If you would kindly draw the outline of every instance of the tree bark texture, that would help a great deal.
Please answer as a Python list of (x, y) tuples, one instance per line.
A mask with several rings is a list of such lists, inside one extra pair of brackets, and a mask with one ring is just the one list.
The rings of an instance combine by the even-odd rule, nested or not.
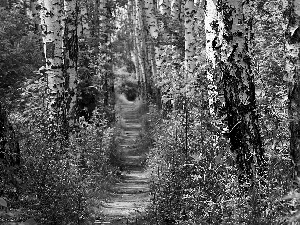
[(289, 107), (290, 127), (291, 136), (290, 139), (290, 152), (294, 165), (294, 173), (293, 175), (298, 184), (300, 180), (300, 2), (297, 0), (290, 0), (287, 7), (286, 14), (288, 21), (288, 25), (285, 33), (286, 41), (286, 65), (288, 88)]
[(196, 47), (195, 38), (195, 34), (194, 30), (195, 26), (195, 22), (194, 18), (195, 14), (194, 1), (192, 0), (186, 0), (184, 9), (185, 23), (185, 70), (187, 81), (188, 84), (193, 77), (193, 73), (195, 68), (195, 57), (194, 59)]
[[(43, 39), (44, 47), (44, 52), (46, 63), (46, 72), (48, 79), (48, 102), (49, 116), (50, 124), (54, 126), (61, 131), (65, 130), (66, 117), (65, 96), (65, 79), (62, 68), (63, 64), (63, 53), (62, 49), (63, 41), (62, 43), (63, 37), (62, 33), (63, 28), (62, 23), (62, 9), (60, 0), (44, 0), (44, 7), (41, 11)], [(56, 136), (56, 130), (52, 127), (50, 127), (50, 132)]]
[(159, 10), (162, 15), (169, 16), (171, 12), (171, 4), (170, 0), (158, 0), (158, 6)]
[(255, 88), (254, 83), (253, 74), (251, 70), (250, 44), (252, 36), (252, 21), (253, 9), (249, 2), (240, 0), (228, 0), (216, 3), (216, 1), (211, 0), (207, 0), (205, 5), (206, 7), (206, 17), (210, 17), (210, 11), (215, 18), (206, 19), (206, 27), (210, 26), (207, 40), (209, 47), (213, 52), (208, 53), (208, 57), (212, 63), (215, 63), (214, 68), (218, 65), (219, 69), (222, 73), (222, 81), (225, 103), (225, 109), (227, 114), (228, 134), (231, 146), (231, 150), (236, 157), (236, 163), (239, 170), (239, 182), (242, 184), (250, 184), (259, 175), (263, 175), (264, 161), (264, 153), (258, 123), (258, 118), (256, 110)]
[(69, 123), (73, 123), (76, 117), (76, 111), (75, 106), (76, 108), (77, 89), (78, 79), (77, 73), (78, 51), (78, 37), (77, 33), (78, 19), (78, 7), (77, 0), (65, 0), (64, 3), (65, 20), (64, 27), (63, 43), (64, 51), (64, 68), (65, 88), (66, 94), (66, 104), (65, 102), (67, 108), (68, 118)]
[(172, 0), (171, 3), (171, 16), (173, 20), (180, 20), (181, 16), (181, 9), (182, 1), (184, 0)]

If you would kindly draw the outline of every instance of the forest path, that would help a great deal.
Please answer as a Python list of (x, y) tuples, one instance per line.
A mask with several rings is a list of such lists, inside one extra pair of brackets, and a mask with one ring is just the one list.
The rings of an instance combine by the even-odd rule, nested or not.
[(146, 153), (140, 149), (139, 149), (137, 141), (141, 130), (141, 114), (139, 111), (141, 103), (138, 99), (133, 102), (127, 100), (124, 95), (117, 95), (116, 111), (121, 129), (121, 134), (119, 137), (119, 142), (118, 151), (121, 157), (121, 167), (122, 171), (120, 181), (113, 186), (112, 189), (111, 197), (108, 202), (104, 203), (102, 211), (103, 219), (101, 222), (94, 224), (109, 224), (113, 225), (130, 224), (143, 224), (141, 217), (145, 213), (145, 209), (148, 205), (150, 200), (149, 197), (149, 175), (145, 172), (143, 163), (146, 158)]

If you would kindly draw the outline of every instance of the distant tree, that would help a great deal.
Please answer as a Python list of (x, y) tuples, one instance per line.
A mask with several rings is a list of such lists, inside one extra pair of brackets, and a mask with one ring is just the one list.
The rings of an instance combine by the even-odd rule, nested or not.
[(187, 81), (193, 77), (193, 73), (195, 68), (195, 59), (194, 59), (196, 47), (195, 38), (195, 31), (194, 33), (195, 25), (195, 19), (194, 17), (196, 12), (193, 0), (186, 0), (185, 3), (184, 9), (185, 9), (184, 13), (185, 23), (185, 70)]

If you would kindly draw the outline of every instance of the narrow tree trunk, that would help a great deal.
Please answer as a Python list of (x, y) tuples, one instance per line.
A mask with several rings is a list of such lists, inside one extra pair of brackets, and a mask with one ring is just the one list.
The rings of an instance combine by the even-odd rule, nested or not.
[(153, 0), (146, 0), (144, 5), (145, 7), (145, 15), (148, 29), (150, 34), (153, 39), (157, 39), (158, 37), (158, 26), (157, 19), (155, 13), (155, 9)]
[(169, 0), (159, 0), (159, 7), (158, 7), (160, 11), (161, 14), (164, 15), (169, 16), (171, 12), (171, 4)]
[(64, 87), (65, 81), (63, 74), (62, 67), (63, 63), (62, 44), (62, 27), (61, 23), (62, 17), (62, 11), (61, 4), (60, 0), (44, 0), (44, 8), (41, 13), (42, 22), (43, 26), (43, 34), (44, 52), (46, 63), (46, 71), (48, 78), (48, 100), (49, 118), (51, 126), (50, 127), (50, 133), (56, 136), (57, 129), (62, 132), (65, 130), (64, 124), (66, 120), (66, 111), (64, 103), (65, 93)]
[(171, 3), (171, 16), (173, 20), (180, 20), (181, 8), (182, 0), (172, 0)]
[(195, 16), (194, 1), (192, 0), (186, 0), (185, 5), (185, 64), (186, 82), (189, 83), (193, 77), (193, 75), (195, 67), (195, 58), (194, 60), (196, 44), (195, 46), (194, 28), (195, 24), (194, 17)]
[(89, 20), (88, 16), (87, 3), (86, 1), (80, 1), (77, 3), (79, 6), (79, 12), (78, 19), (77, 34), (78, 38), (88, 38), (90, 35), (90, 29), (88, 21)]
[(135, 21), (136, 28), (136, 45), (138, 56), (138, 60), (140, 68), (140, 79), (139, 77), (140, 85), (140, 89), (142, 98), (145, 100), (147, 99), (146, 80), (146, 68), (145, 61), (146, 63), (144, 50), (145, 48), (145, 38), (143, 22), (142, 13), (142, 2), (139, 0), (135, 0), (135, 6), (136, 14), (135, 12), (136, 18), (135, 17), (136, 23)]
[(287, 29), (285, 34), (286, 38), (286, 70), (288, 75), (287, 79), (288, 85), (289, 109), (290, 125), (290, 130), (291, 134), (290, 141), (290, 152), (292, 159), (294, 163), (294, 172), (293, 176), (296, 182), (299, 184), (300, 178), (300, 5), (299, 1), (295, 0), (289, 0), (288, 3), (287, 13), (288, 23)]
[(64, 3), (65, 18), (64, 37), (63, 44), (64, 42), (64, 72), (65, 82), (66, 100), (66, 104), (69, 124), (73, 124), (76, 117), (76, 110), (77, 86), (78, 81), (77, 72), (78, 50), (78, 38), (77, 34), (78, 14), (78, 9), (77, 0), (65, 0)]
[(208, 91), (209, 111), (211, 116), (214, 116), (216, 113), (215, 105), (218, 93), (217, 90), (217, 85), (220, 79), (219, 80), (217, 76), (218, 72), (218, 68), (216, 67), (217, 63), (217, 57), (216, 52), (218, 47), (221, 46), (222, 39), (221, 34), (221, 30), (223, 26), (223, 22), (221, 16), (221, 12), (218, 12), (217, 7), (213, 0), (207, 0), (205, 10), (205, 22), (206, 44), (206, 50), (207, 62), (209, 66), (207, 70), (207, 79), (209, 83), (208, 87)]
[(130, 0), (128, 9), (129, 11), (129, 15), (131, 18), (133, 30), (132, 28), (133, 47), (134, 59), (135, 68), (136, 78), (139, 84), (141, 82), (140, 80), (141, 74), (139, 62), (138, 51), (138, 39), (137, 34), (138, 36), (138, 30), (136, 16), (136, 9), (135, 0)]

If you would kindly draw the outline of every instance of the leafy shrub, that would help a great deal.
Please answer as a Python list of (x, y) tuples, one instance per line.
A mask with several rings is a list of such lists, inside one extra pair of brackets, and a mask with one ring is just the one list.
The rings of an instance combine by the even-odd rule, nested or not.
[(186, 130), (186, 118), (184, 112), (178, 111), (171, 113), (168, 119), (163, 119), (157, 111), (153, 111), (148, 115), (148, 119), (151, 123), (148, 134), (154, 141), (148, 157), (148, 169), (151, 173), (151, 187), (152, 203), (150, 215), (153, 219), (152, 223), (163, 224), (279, 224), (286, 223), (290, 208), (282, 198), (289, 190), (289, 176), (290, 170), (289, 159), (284, 160), (282, 149), (272, 149), (267, 157), (268, 164), (264, 180), (257, 181), (255, 191), (247, 195), (242, 191), (237, 178), (238, 173), (235, 166), (234, 157), (230, 151), (227, 140), (211, 128), (205, 114), (198, 113), (196, 108), (191, 108), (189, 112), (188, 130)]

